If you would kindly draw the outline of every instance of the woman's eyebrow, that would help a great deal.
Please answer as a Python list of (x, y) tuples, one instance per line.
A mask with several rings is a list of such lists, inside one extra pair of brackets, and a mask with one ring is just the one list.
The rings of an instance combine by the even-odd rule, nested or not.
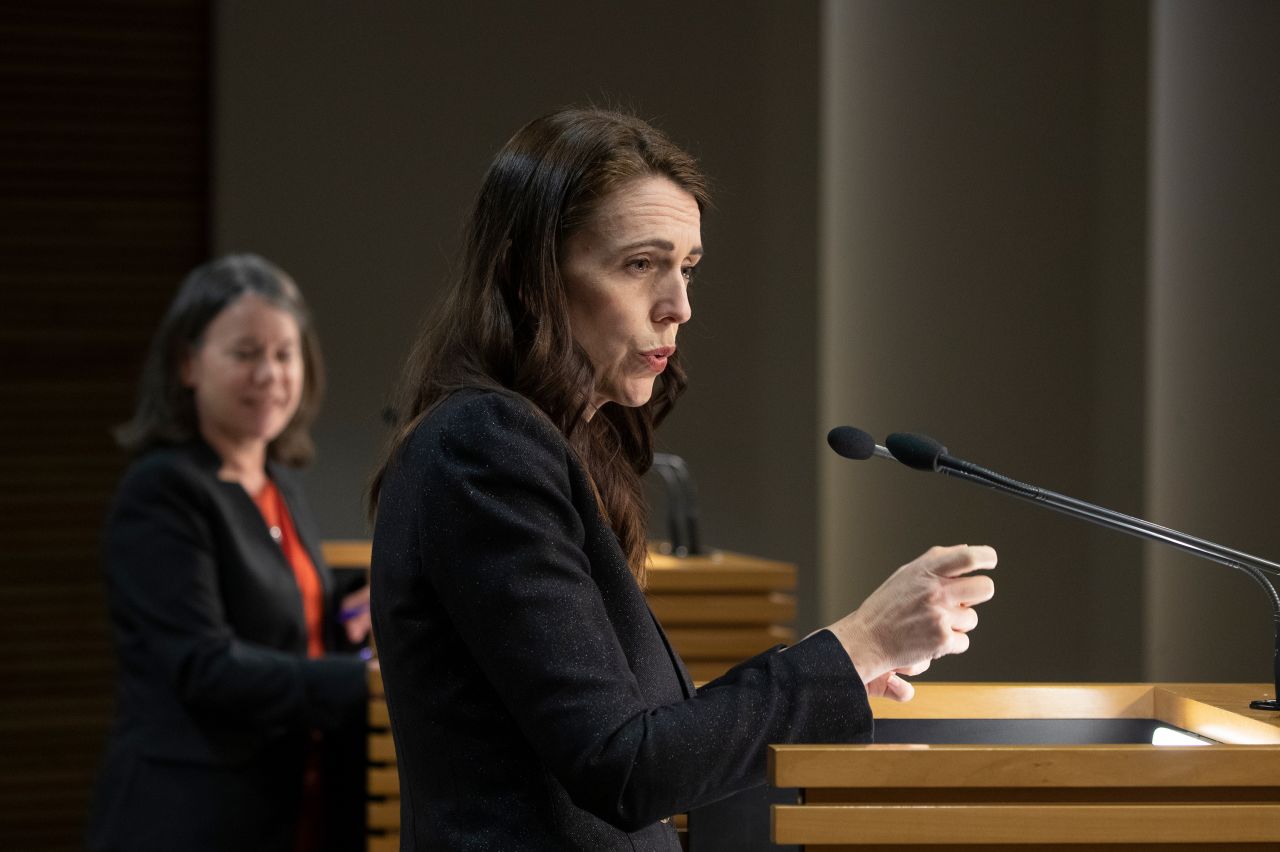
[[(675, 245), (670, 241), (658, 238), (648, 238), (618, 248), (619, 251), (627, 252), (643, 248), (656, 248), (664, 251), (671, 252), (675, 250)], [(701, 256), (704, 249), (700, 246), (695, 246), (688, 252), (689, 256)]]

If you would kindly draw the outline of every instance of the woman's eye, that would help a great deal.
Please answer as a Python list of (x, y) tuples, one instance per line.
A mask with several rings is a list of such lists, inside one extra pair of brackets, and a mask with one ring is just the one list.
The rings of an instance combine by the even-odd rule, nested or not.
[(233, 355), (237, 360), (244, 361), (253, 360), (256, 356), (256, 352), (250, 350), (238, 349), (233, 351)]
[(641, 272), (647, 271), (651, 268), (652, 264), (650, 260), (646, 258), (638, 258), (629, 262), (629, 267), (636, 271)]
[(696, 274), (696, 266), (687, 266), (682, 268), (681, 272), (686, 282), (692, 282)]
[(294, 357), (294, 354), (293, 350), (282, 350), (276, 355), (277, 360), (282, 363), (288, 363), (292, 361)]

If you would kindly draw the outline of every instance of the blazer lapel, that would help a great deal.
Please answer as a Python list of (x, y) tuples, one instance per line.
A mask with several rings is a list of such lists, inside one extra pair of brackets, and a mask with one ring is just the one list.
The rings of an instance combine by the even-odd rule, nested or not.
[[(185, 445), (185, 449), (209, 478), (233, 533), (231, 541), (232, 551), (227, 557), (243, 572), (275, 574), (283, 597), (276, 599), (269, 610), (277, 619), (283, 608), (290, 612), (301, 636), (306, 637), (305, 613), (292, 569), (281, 547), (272, 537), (262, 514), (252, 497), (239, 483), (222, 480), (218, 476), (222, 460), (207, 443), (197, 438)], [(281, 488), (281, 494), (285, 492), (269, 462), (268, 472)], [(235, 577), (237, 572), (229, 572), (229, 576)]]
[[(281, 569), (292, 575), (292, 570), (280, 546), (272, 537), (268, 526), (254, 499), (238, 482), (223, 480), (217, 475), (222, 463), (215, 450), (204, 441), (197, 438), (190, 443), (190, 449), (195, 458), (226, 496), (228, 509), (236, 515), (239, 529), (253, 532), (261, 551), (272, 553)], [(268, 462), (268, 474), (281, 490), (282, 496), (286, 491), (277, 476), (276, 464)], [(286, 505), (291, 502), (286, 494)], [(290, 506), (290, 515), (295, 514)]]
[(322, 585), (325, 601), (329, 600), (332, 591), (330, 574), (325, 568), (317, 538), (309, 522), (309, 516), (302, 508), (302, 498), (296, 482), (287, 470), (275, 462), (267, 462), (268, 474), (276, 484), (287, 507), (295, 530), (311, 560)]

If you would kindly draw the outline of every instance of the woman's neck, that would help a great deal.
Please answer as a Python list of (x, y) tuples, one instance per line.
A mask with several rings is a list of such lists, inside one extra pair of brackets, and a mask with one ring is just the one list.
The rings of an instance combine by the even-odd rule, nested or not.
[(214, 432), (202, 429), (201, 433), (205, 440), (216, 452), (222, 463), (218, 473), (220, 479), (241, 484), (250, 495), (256, 495), (266, 483), (267, 476), (265, 468), (267, 444), (263, 441), (234, 441)]

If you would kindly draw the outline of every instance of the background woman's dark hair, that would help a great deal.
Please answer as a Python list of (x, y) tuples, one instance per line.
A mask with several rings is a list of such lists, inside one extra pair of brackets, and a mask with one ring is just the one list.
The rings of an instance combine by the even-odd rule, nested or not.
[(381, 481), (397, 453), (430, 408), (456, 389), (475, 386), (511, 390), (531, 400), (568, 439), (592, 480), (600, 507), (622, 544), (632, 571), (643, 583), (645, 558), (645, 507), (640, 478), (652, 463), (653, 430), (670, 410), (687, 383), (678, 353), (671, 358), (648, 403), (634, 409), (610, 403), (588, 421), (583, 418), (594, 379), (592, 363), (572, 337), (559, 257), (564, 241), (589, 221), (604, 198), (629, 181), (648, 176), (665, 176), (694, 197), (701, 211), (710, 206), (707, 182), (694, 159), (651, 125), (633, 116), (599, 109), (565, 109), (535, 120), (520, 129), (497, 155), (486, 176), (468, 222), (458, 277), (433, 323), (428, 324), (410, 354), (396, 410), (403, 420), (370, 487), (370, 511), (375, 513)]
[(139, 385), (138, 401), (132, 418), (117, 429), (114, 436), (121, 447), (136, 455), (158, 445), (183, 443), (199, 435), (193, 391), (184, 385), (180, 373), (185, 358), (202, 344), (203, 334), (214, 318), (243, 295), (252, 293), (294, 316), (299, 328), (304, 372), (302, 395), (297, 412), (284, 430), (268, 447), (268, 457), (297, 467), (309, 463), (315, 452), (309, 429), (318, 409), (323, 390), (323, 366), (317, 339), (302, 295), (293, 280), (277, 266), (254, 254), (239, 254), (220, 257), (192, 271), (183, 281), (152, 340)]

